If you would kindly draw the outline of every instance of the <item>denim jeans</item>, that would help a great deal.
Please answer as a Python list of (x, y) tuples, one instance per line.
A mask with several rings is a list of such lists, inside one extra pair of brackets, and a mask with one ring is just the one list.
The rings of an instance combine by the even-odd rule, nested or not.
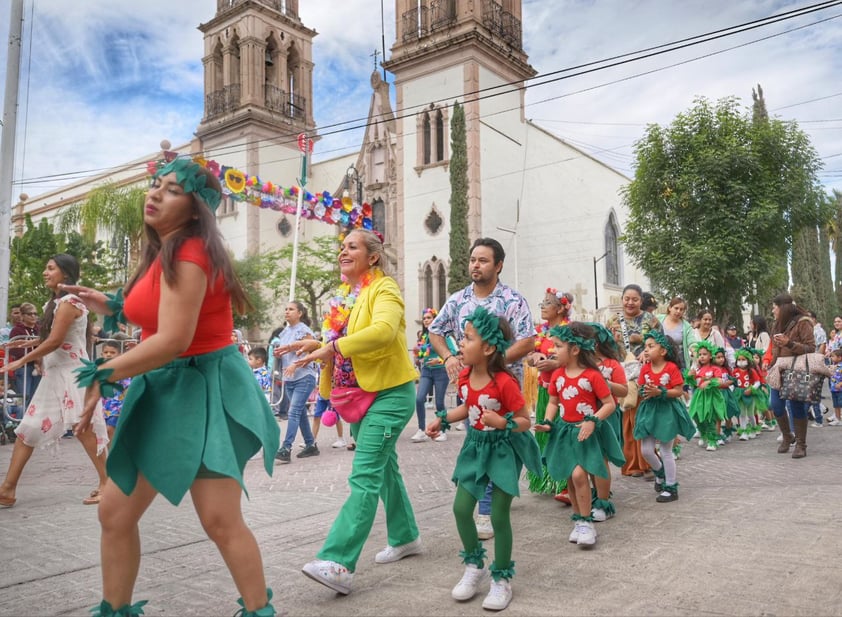
[(436, 411), (445, 409), (445, 395), (449, 382), (449, 378), (444, 368), (436, 368), (422, 367), (416, 395), (416, 413), (418, 421), (418, 427), (423, 431), (426, 427), (426, 413), (425, 406), (427, 397), (433, 389), (435, 393), (435, 407)]
[(297, 380), (285, 382), (285, 394), (289, 398), (288, 425), (282, 447), (289, 450), (300, 428), (306, 446), (312, 445), (314, 440), (306, 410), (306, 403), (316, 384), (315, 376), (309, 375)]
[(15, 372), (15, 383), (14, 387), (17, 394), (22, 395), (22, 406), (25, 410), (36, 389), (42, 377), (33, 375), (33, 371), (35, 367), (35, 362), (26, 365)]
[(808, 403), (800, 401), (786, 401), (780, 398), (779, 390), (772, 388), (770, 390), (770, 406), (776, 417), (781, 417), (789, 409), (792, 419), (806, 419)]

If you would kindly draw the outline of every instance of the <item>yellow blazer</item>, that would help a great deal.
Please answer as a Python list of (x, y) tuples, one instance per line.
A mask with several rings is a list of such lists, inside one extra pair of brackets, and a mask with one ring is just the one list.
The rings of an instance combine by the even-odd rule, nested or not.
[[(346, 358), (350, 358), (359, 386), (369, 392), (378, 392), (413, 381), (419, 376), (409, 356), (405, 332), (405, 306), (398, 286), (394, 279), (384, 276), (374, 281), (362, 291), (351, 310), (346, 336), (336, 340), (337, 348)], [(319, 387), (320, 396), (329, 398), (332, 380), (333, 362), (326, 362), (321, 371)]]

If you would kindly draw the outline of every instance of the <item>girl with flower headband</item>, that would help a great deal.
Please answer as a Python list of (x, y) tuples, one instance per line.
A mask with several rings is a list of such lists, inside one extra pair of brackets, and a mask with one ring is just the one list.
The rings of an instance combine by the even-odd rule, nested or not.
[(733, 423), (738, 420), (740, 414), (740, 410), (733, 387), (733, 381), (728, 362), (726, 349), (722, 347), (718, 347), (715, 351), (714, 358), (714, 364), (722, 370), (722, 379), (729, 381), (729, 386), (722, 390), (725, 398), (726, 408), (726, 416), (724, 420), (724, 426), (722, 422), (717, 422), (718, 445), (723, 445), (730, 442), (733, 434), (737, 432), (733, 427)]
[[(621, 363), (623, 357), (612, 333), (602, 324), (589, 322), (585, 325), (591, 326), (595, 333), (595, 354), (600, 372), (604, 377), (614, 399), (615, 403), (615, 411), (606, 418), (606, 422), (614, 432), (622, 448), (622, 407), (618, 401), (628, 394), (628, 382), (623, 365)], [(592, 515), (595, 522), (603, 522), (616, 514), (616, 509), (611, 497), (611, 473), (608, 467), (608, 477), (590, 475), (595, 495), (592, 506)]]
[[(418, 384), (416, 398), (416, 414), (418, 422), (418, 431), (411, 437), (411, 441), (418, 443), (429, 439), (425, 432), (426, 426), (426, 399), (434, 390), (436, 410), (445, 409), (445, 394), (450, 381), (442, 360), (429, 341), (429, 327), (438, 313), (435, 308), (426, 308), (422, 314), (422, 328), (418, 335), (418, 339), (414, 351), (417, 363), (420, 367), (420, 378)], [(446, 441), (446, 436), (443, 432), (435, 441)]]
[[(684, 378), (677, 364), (678, 358), (672, 341), (660, 331), (651, 331), (644, 336), (644, 351), (647, 361), (642, 367), (638, 381), (640, 402), (636, 416), (633, 438), (641, 440), (641, 448), (643, 455), (651, 466), (656, 477), (655, 481), (656, 501), (660, 503), (678, 500), (678, 488), (675, 458), (672, 450), (674, 441), (679, 434), (690, 440), (696, 431), (683, 400)], [(660, 457), (655, 453), (656, 440), (661, 443)]]
[(756, 414), (759, 401), (763, 398), (759, 373), (755, 369), (752, 353), (747, 349), (743, 348), (735, 351), (735, 367), (732, 372), (735, 383), (738, 405), (740, 409), (738, 436), (739, 441), (747, 441), (755, 438), (761, 429), (756, 420)]
[(727, 388), (731, 383), (723, 379), (723, 373), (720, 367), (713, 364), (713, 358), (717, 348), (711, 343), (705, 340), (694, 343), (697, 367), (689, 372), (690, 377), (694, 380), (695, 388), (689, 409), (690, 417), (695, 423), (700, 436), (699, 443), (701, 447), (707, 446), (707, 451), (716, 451), (718, 443), (717, 423), (726, 417), (726, 403), (723, 388)]
[[(569, 322), (572, 309), (572, 295), (547, 287), (544, 299), (539, 305), (543, 323), (537, 327), (537, 335), (535, 339), (535, 351), (526, 356), (527, 365), (538, 370), (537, 396), (535, 410), (537, 423), (543, 421), (549, 399), (548, 389), (552, 373), (558, 367), (553, 356), (554, 346), (549, 336), (550, 329), (556, 326), (563, 326)], [(566, 494), (566, 481), (558, 482), (552, 479), (544, 466), (543, 471), (540, 475), (527, 471), (530, 492), (541, 494), (551, 494), (570, 504)], [(548, 438), (547, 433), (537, 433), (535, 436), (541, 450), (545, 448)]]
[[(531, 422), (518, 381), (506, 366), (505, 353), (511, 343), (512, 335), (508, 322), (478, 306), (466, 319), (464, 337), (460, 343), (462, 362), (466, 367), (459, 376), (458, 389), (463, 403), (451, 411), (439, 411), (427, 428), (427, 434), (434, 438), (453, 424), (469, 418), (469, 429), (456, 463), (453, 479), (457, 486), (453, 509), (459, 534), (464, 549), (460, 554), (466, 567), (462, 578), (452, 591), (452, 598), (466, 602), (475, 595), (479, 586), (491, 575), (491, 588), (482, 607), (491, 610), (504, 610), (512, 599), (511, 580), (514, 574), (510, 512), (512, 499), (519, 494), (519, 478), (523, 465), (537, 474), (541, 469), (540, 453), (536, 442), (529, 430)], [(473, 516), (475, 505), (484, 495), (489, 482), (493, 483), (491, 510), (495, 551), (494, 561), (488, 569), (485, 563), (486, 552), (479, 539)]]
[[(280, 431), (267, 401), (242, 355), (231, 341), (234, 307), (241, 313), (250, 308), (244, 290), (237, 279), (213, 214), (221, 199), (219, 180), (207, 169), (187, 158), (176, 158), (155, 174), (144, 205), (145, 249), (138, 269), (127, 284), (124, 309), (121, 293), (109, 298), (100, 292), (75, 286), (67, 290), (77, 292), (94, 311), (142, 326), (143, 339), (137, 346), (102, 364), (89, 364), (76, 380), (87, 388), (83, 418), (75, 431), (88, 431), (91, 415), (102, 394), (110, 395), (118, 381), (132, 376), (107, 462), (109, 479), (102, 492), (99, 513), (101, 528), (103, 599), (95, 615), (140, 615), (143, 602), (130, 604), (140, 562), (139, 520), (159, 492), (174, 505), (190, 490), (193, 505), (210, 538), (215, 541), (242, 597), (239, 601), (244, 617), (268, 617), (275, 614), (271, 591), (266, 588), (260, 550), (241, 513), (244, 466), (261, 448), (265, 470), (271, 474)], [(115, 330), (106, 319), (106, 329)]]
[[(551, 328), (550, 335), (555, 345), (555, 355), (561, 367), (553, 372), (549, 388), (550, 397), (545, 420), (536, 426), (536, 431), (549, 432), (550, 438), (544, 453), (550, 475), (557, 480), (566, 478), (573, 508), (574, 528), (568, 539), (585, 549), (595, 545), (597, 535), (593, 524), (592, 497), (588, 474), (608, 478), (608, 461), (620, 466), (625, 462), (620, 445), (613, 431), (605, 421), (615, 409), (616, 403), (606, 382), (600, 371), (594, 352), (594, 329), (578, 321), (565, 326)], [(561, 410), (561, 418), (555, 418)]]

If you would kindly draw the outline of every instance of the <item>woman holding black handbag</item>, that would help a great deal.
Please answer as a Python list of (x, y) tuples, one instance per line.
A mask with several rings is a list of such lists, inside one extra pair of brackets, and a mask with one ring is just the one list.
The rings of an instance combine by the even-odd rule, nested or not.
[[(783, 437), (777, 451), (783, 454), (788, 452), (791, 444), (796, 443), (791, 458), (802, 458), (806, 456), (807, 410), (809, 402), (789, 399), (794, 425), (794, 436), (792, 433), (786, 408), (786, 400), (781, 398), (782, 376), (784, 371), (791, 369), (796, 357), (815, 352), (815, 341), (813, 333), (813, 324), (807, 310), (797, 306), (789, 294), (780, 294), (773, 299), (772, 311), (775, 321), (771, 343), (772, 349), (772, 363), (768, 375), (768, 381), (771, 388), (770, 403)], [(809, 359), (805, 358), (805, 370), (811, 369)]]

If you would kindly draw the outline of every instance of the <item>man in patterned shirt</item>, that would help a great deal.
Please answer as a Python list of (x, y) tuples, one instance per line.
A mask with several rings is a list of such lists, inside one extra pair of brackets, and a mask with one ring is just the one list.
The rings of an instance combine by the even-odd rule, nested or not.
[[(534, 350), (535, 329), (527, 302), (520, 293), (498, 281), (505, 257), (504, 249), (497, 240), (490, 238), (478, 238), (472, 246), (469, 263), (469, 272), (472, 282), (469, 286), (451, 295), (429, 328), (429, 339), (432, 346), (442, 359), (451, 381), (455, 383), (463, 367), (460, 358), (451, 352), (445, 338), (451, 336), (458, 342), (463, 338), (465, 319), (479, 305), (492, 314), (507, 319), (514, 334), (514, 341), (505, 354), (510, 369), (522, 385), (523, 378), (522, 358)], [(479, 504), (479, 515), (477, 519), (477, 528), (480, 539), (488, 539), (494, 536), (490, 521), (490, 483), (489, 489)]]

